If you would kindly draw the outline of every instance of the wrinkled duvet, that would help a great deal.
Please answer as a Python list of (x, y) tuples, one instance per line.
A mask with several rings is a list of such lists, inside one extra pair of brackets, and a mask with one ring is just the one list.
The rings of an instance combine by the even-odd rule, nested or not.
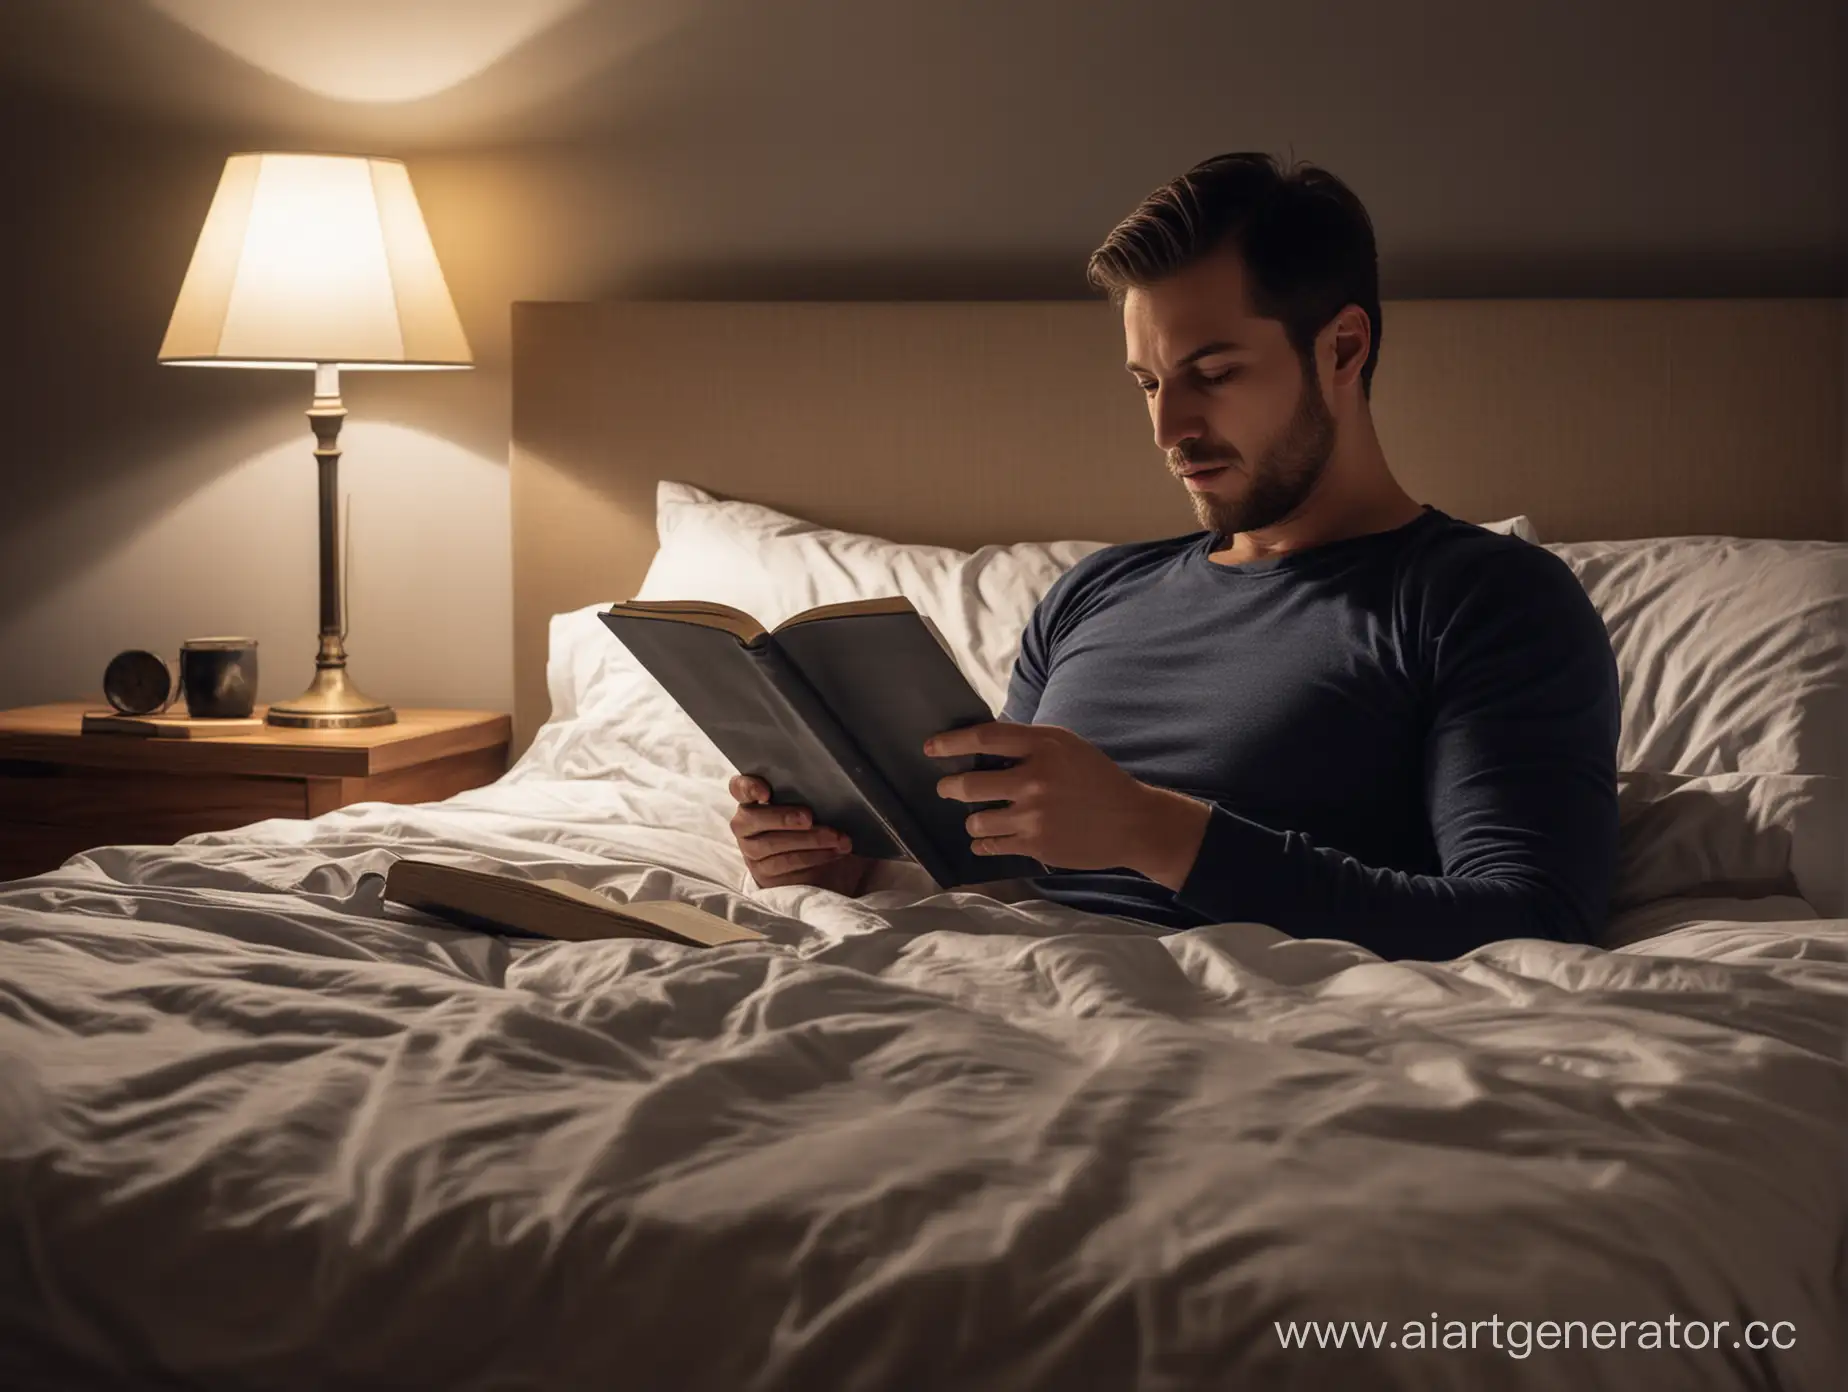
[[(1292, 941), (1254, 924), (1171, 934), (1039, 903), (889, 891), (858, 902), (803, 888), (735, 894), (739, 867), (712, 806), (674, 805), (674, 789), (525, 778), (425, 808), (359, 807), (309, 823), (270, 823), (172, 848), (109, 848), (0, 891), (0, 1385), (246, 1388), (883, 1388), (890, 1387), (1843, 1388), (1848, 1280), (1848, 921), (1686, 922), (1617, 951), (1513, 941), (1447, 965), (1385, 964), (1346, 944)], [(680, 897), (765, 931), (772, 943), (705, 951), (637, 942), (528, 945), (445, 929), (379, 903), (377, 873), (405, 852), (570, 879), (636, 897)]]

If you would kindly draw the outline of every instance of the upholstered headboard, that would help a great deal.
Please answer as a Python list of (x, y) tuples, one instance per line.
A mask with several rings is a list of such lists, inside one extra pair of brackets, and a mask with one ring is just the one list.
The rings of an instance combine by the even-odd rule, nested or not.
[[(514, 305), (512, 491), (517, 749), (548, 713), (543, 669), (550, 614), (634, 593), (654, 552), (653, 501), (657, 480), (675, 478), (845, 528), (950, 545), (1077, 536), (1114, 542), (1193, 530), (1185, 494), (1164, 474), (1140, 398), (1124, 373), (1120, 320), (1103, 302), (837, 303), (603, 302)], [(1840, 539), (1848, 522), (1844, 461), (1844, 308), (1838, 300), (1438, 301), (1387, 303), (1372, 405), (1389, 461), (1412, 495), (1470, 520), (1528, 513), (1547, 541), (1706, 533)]]

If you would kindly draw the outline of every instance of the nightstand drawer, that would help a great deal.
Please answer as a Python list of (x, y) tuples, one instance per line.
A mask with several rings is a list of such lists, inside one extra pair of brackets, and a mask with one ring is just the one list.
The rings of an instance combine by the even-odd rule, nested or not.
[(306, 816), (307, 800), (305, 780), (213, 774), (182, 779), (124, 771), (63, 768), (51, 765), (26, 766), (0, 764), (0, 821), (56, 825), (109, 820), (122, 816), (151, 823), (186, 822), (242, 816), (245, 821), (278, 816)]
[(127, 771), (86, 769), (8, 760), (0, 770), (0, 857), (42, 860), (43, 853), (29, 858), (22, 840), (69, 845), (69, 836), (28, 835), (34, 830), (78, 833), (83, 845), (163, 843), (203, 831), (222, 830), (273, 817), (302, 817), (308, 815), (308, 790), (305, 780), (207, 774), (183, 779)]

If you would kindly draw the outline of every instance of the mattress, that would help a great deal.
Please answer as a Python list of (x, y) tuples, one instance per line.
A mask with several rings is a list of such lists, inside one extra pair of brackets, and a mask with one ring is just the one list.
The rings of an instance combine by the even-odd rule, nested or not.
[[(647, 770), (630, 779), (515, 778), (434, 806), (371, 805), (154, 848), (107, 848), (0, 891), (0, 1384), (25, 1386), (892, 1387), (1841, 1388), (1848, 1299), (1848, 921), (1819, 919), (1799, 901), (1668, 904), (1633, 916), (1616, 951), (1527, 941), (1496, 944), (1450, 964), (1383, 963), (1358, 948), (1229, 923), (1172, 934), (1051, 904), (895, 887), (857, 901), (803, 887), (745, 892), (717, 803)], [(570, 880), (637, 898), (679, 897), (764, 931), (769, 942), (705, 951), (649, 942), (525, 943), (452, 930), (380, 904), (380, 874), (401, 853)]]

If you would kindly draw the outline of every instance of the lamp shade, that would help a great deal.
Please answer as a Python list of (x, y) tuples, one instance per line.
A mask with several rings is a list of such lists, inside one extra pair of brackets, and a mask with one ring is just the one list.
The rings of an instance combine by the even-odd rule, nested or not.
[(161, 362), (186, 365), (303, 368), (324, 364), (356, 369), (459, 368), (471, 365), (472, 357), (405, 168), (397, 159), (257, 152), (229, 157), (186, 274), (158, 357)]

